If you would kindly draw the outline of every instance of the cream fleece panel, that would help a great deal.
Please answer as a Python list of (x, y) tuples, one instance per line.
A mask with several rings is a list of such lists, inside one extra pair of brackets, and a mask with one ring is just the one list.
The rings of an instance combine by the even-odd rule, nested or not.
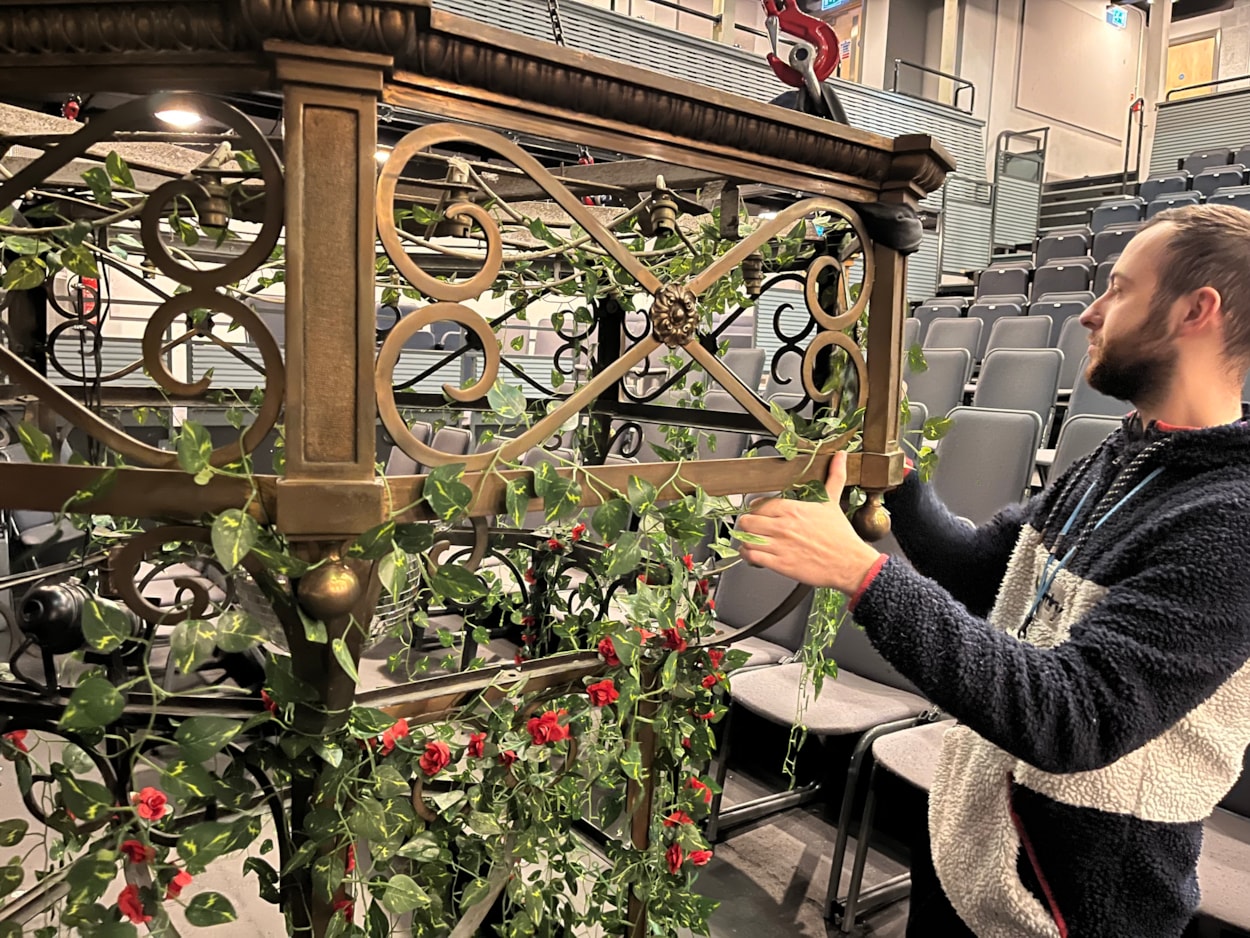
[(1010, 773), (1016, 760), (965, 727), (956, 725), (946, 733), (930, 798), (929, 823), (935, 871), (954, 909), (979, 938), (1059, 938), (1059, 931), (1049, 913), (1015, 874), (1021, 844), (1010, 814)]

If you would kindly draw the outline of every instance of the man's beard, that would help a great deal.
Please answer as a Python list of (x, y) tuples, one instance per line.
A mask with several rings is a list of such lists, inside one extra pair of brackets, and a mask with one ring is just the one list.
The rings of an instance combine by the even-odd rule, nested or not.
[(1168, 333), (1167, 308), (1170, 304), (1156, 303), (1137, 336), (1121, 338), (1112, 346), (1103, 345), (1098, 348), (1097, 360), (1091, 363), (1085, 377), (1092, 388), (1108, 396), (1133, 403), (1139, 408), (1157, 401), (1165, 395), (1174, 373), (1177, 360), (1175, 348)]

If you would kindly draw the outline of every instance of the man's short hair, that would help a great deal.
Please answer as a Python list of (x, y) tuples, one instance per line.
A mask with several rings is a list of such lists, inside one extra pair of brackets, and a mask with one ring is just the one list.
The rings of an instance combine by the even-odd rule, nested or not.
[(1165, 210), (1146, 223), (1142, 229), (1164, 224), (1172, 226), (1159, 276), (1160, 302), (1168, 304), (1203, 287), (1211, 287), (1220, 294), (1224, 315), (1225, 353), (1231, 364), (1243, 372), (1250, 367), (1250, 211), (1230, 206), (1203, 204)]

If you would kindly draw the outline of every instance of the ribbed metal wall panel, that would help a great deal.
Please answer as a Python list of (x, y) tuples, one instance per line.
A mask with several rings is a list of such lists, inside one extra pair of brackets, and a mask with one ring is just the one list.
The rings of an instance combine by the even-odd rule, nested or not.
[[(788, 89), (777, 80), (763, 56), (706, 39), (695, 37), (573, 0), (561, 3), (563, 29), (568, 46), (762, 101), (769, 101)], [(929, 133), (942, 143), (965, 170), (979, 172), (985, 161), (984, 122), (945, 106), (906, 97), (833, 79), (852, 126), (889, 136), (911, 133)], [(434, 0), (437, 8), (551, 42), (550, 21), (545, 0)]]
[(940, 241), (937, 231), (925, 231), (921, 249), (907, 258), (906, 285), (907, 299), (911, 301), (921, 301), (933, 295), (939, 280), (938, 272), (940, 249)]
[(1180, 100), (1161, 104), (1158, 108), (1149, 172), (1151, 176), (1176, 170), (1179, 162), (1196, 149), (1224, 147), (1237, 149), (1250, 143), (1250, 90)]
[[(1044, 173), (1040, 160), (1015, 154), (999, 154), (999, 172), (994, 197), (991, 237), (994, 243), (1008, 245), (1032, 242), (1037, 234)], [(1027, 169), (1035, 178), (1021, 178), (1021, 169)]]
[(989, 263), (991, 252), (992, 191), (989, 182), (955, 173), (948, 177), (945, 187), (945, 207), (943, 217), (943, 242), (940, 266), (945, 272), (959, 272), (983, 268)]
[[(141, 339), (105, 337), (101, 345), (101, 375), (106, 376), (129, 365), (143, 358)], [(78, 343), (67, 334), (58, 342), (56, 351), (63, 366), (71, 372), (91, 375), (95, 369), (92, 357), (87, 356), (85, 368), (78, 353)], [(153, 382), (141, 368), (124, 377), (109, 383), (107, 387), (153, 387)], [(55, 385), (74, 386), (78, 384), (65, 378), (49, 365), (48, 377)], [(91, 347), (89, 339), (87, 348)]]
[[(204, 341), (195, 341), (189, 344), (190, 352), (189, 373), (192, 380), (198, 380), (212, 368), (212, 388), (246, 391), (264, 385), (264, 375), (215, 343)], [(239, 351), (263, 368), (263, 359), (257, 347), (241, 346)]]

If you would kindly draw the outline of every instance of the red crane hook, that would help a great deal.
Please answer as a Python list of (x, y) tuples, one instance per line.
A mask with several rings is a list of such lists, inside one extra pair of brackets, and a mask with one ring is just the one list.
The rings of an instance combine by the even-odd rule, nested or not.
[[(833, 28), (826, 22), (799, 9), (795, 0), (761, 0), (768, 20), (775, 22), (781, 31), (811, 44), (817, 51), (811, 68), (818, 82), (823, 82), (833, 74), (840, 61), (839, 40)], [(776, 29), (770, 21), (770, 36), (773, 40), (773, 50), (766, 58), (779, 79), (792, 87), (803, 88), (805, 84), (803, 75), (777, 56)]]

